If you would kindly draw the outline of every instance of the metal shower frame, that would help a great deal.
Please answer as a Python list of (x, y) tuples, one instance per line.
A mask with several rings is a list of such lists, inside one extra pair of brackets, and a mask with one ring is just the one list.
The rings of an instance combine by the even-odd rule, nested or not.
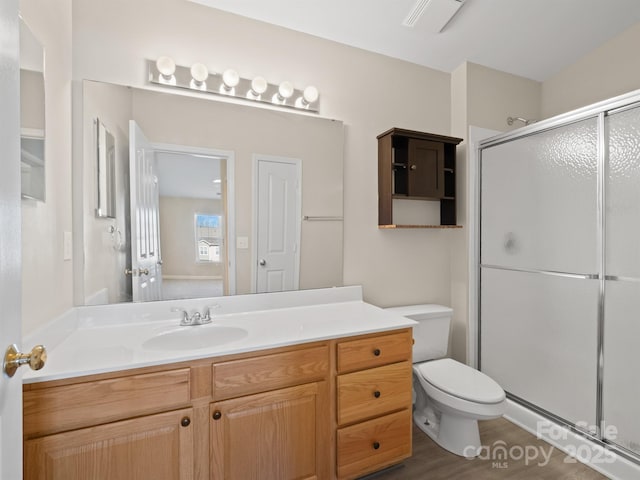
[(597, 119), (597, 247), (598, 257), (596, 274), (578, 275), (570, 273), (524, 269), (510, 269), (550, 275), (598, 279), (599, 284), (597, 323), (597, 355), (596, 420), (596, 432), (589, 432), (579, 428), (574, 424), (552, 413), (507, 392), (508, 398), (539, 414), (604, 447), (635, 463), (640, 465), (640, 454), (628, 450), (603, 438), (601, 430), (603, 422), (604, 340), (604, 314), (605, 284), (606, 280), (617, 281), (619, 277), (605, 275), (606, 222), (605, 209), (607, 152), (605, 138), (605, 120), (607, 116), (640, 106), (640, 90), (637, 90), (563, 114), (525, 126), (516, 130), (492, 137), (480, 142), (477, 148), (477, 165), (475, 181), (475, 211), (469, 213), (475, 217), (476, 227), (473, 240), (476, 254), (474, 263), (476, 290), (477, 321), (476, 330), (476, 366), (481, 370), (481, 334), (482, 330), (481, 307), (481, 269), (492, 266), (481, 264), (481, 247), (482, 217), (481, 213), (482, 153), (485, 148), (495, 146), (589, 119)]

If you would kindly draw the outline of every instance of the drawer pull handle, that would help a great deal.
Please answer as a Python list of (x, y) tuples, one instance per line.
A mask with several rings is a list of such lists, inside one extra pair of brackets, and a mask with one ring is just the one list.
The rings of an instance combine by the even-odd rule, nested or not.
[(373, 392), (373, 394), (375, 398), (379, 398), (381, 396), (381, 392), (377, 390)]
[(373, 350), (374, 357), (375, 356), (380, 356), (381, 352), (381, 350), (377, 348)]
[(217, 410), (213, 413), (212, 418), (215, 420), (219, 420), (222, 416), (221, 412)]
[(190, 425), (191, 421), (189, 417), (186, 416), (181, 419), (181, 426), (186, 427)]
[(378, 449), (380, 448), (380, 443), (376, 441), (377, 442), (373, 442), (373, 449), (377, 450)]

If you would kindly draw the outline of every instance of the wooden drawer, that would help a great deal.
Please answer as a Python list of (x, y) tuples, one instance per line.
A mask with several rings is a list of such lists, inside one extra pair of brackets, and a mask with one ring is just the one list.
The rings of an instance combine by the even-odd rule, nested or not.
[(411, 361), (412, 349), (412, 339), (411, 328), (397, 333), (379, 335), (362, 339), (340, 342), (337, 347), (337, 365), (338, 373), (343, 373), (356, 370), (374, 367), (406, 360)]
[(27, 438), (35, 436), (70, 430), (92, 425), (96, 425), (126, 418), (164, 411), (189, 405), (190, 399), (190, 368), (185, 368), (164, 372), (136, 375), (56, 387), (28, 390), (23, 393), (24, 415), (24, 434)]
[(411, 393), (412, 386), (411, 379), (411, 363), (406, 361), (393, 364), (338, 376), (337, 381), (337, 395), (338, 403), (337, 408), (338, 424), (342, 425), (383, 414), (410, 406), (412, 402)]
[(213, 393), (214, 401), (277, 389), (326, 379), (329, 369), (329, 361), (328, 346), (322, 346), (269, 355), (213, 364)]
[(411, 437), (412, 433), (411, 420), (411, 409), (409, 408), (401, 411), (351, 426), (339, 429), (337, 435), (337, 470), (339, 478), (354, 478), (381, 469), (399, 462), (411, 455)]

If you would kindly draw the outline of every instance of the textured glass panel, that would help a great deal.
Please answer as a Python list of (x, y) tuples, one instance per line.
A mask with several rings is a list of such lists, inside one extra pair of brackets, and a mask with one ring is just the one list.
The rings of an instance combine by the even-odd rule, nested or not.
[(580, 273), (596, 273), (597, 253), (597, 119), (593, 118), (484, 149), (482, 153), (481, 214), (482, 229), (481, 238), (482, 263), (512, 267)]
[(606, 282), (604, 352), (603, 416), (607, 426), (615, 427), (616, 431), (609, 429), (605, 431), (609, 440), (635, 452), (640, 453), (640, 418), (638, 406), (640, 402), (640, 381), (638, 381), (638, 365), (640, 365), (640, 316), (640, 282)]
[(611, 275), (640, 278), (640, 107), (612, 115), (606, 119), (606, 129), (609, 143), (608, 147), (609, 161), (607, 171), (606, 200), (606, 254), (607, 258), (606, 273)]
[(574, 423), (585, 422), (589, 425), (595, 425), (596, 401), (597, 333), (597, 315), (598, 281), (482, 268), (481, 317), (481, 369), (500, 384), (508, 392)]

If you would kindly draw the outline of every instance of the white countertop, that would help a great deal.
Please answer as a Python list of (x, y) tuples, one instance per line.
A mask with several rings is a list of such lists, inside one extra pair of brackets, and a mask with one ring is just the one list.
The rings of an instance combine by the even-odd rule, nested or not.
[[(49, 350), (47, 363), (41, 371), (26, 371), (22, 383), (33, 383), (191, 360), (203, 358), (261, 350), (297, 344), (411, 327), (417, 322), (359, 300), (234, 313), (214, 317), (212, 324), (197, 326), (180, 327), (176, 318), (150, 321), (138, 321), (111, 323), (99, 326), (89, 322), (85, 325), (81, 322), (68, 335)], [(145, 348), (143, 343), (156, 335), (175, 330), (192, 329), (204, 333), (211, 326), (239, 327), (246, 330), (246, 335), (242, 338), (218, 345), (189, 349), (157, 350)]]

